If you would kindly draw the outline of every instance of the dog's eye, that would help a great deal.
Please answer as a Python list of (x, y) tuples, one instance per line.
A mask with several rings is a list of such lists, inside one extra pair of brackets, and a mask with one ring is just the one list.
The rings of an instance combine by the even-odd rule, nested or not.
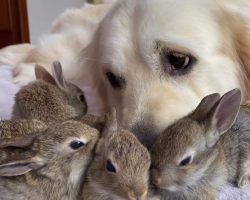
[(180, 166), (185, 166), (191, 163), (192, 162), (192, 158), (193, 157), (189, 156), (187, 157), (180, 162), (179, 165)]
[(190, 69), (196, 60), (194, 57), (180, 53), (176, 52), (165, 52), (162, 58), (163, 63), (164, 67), (164, 70), (173, 75), (180, 75), (184, 73)]
[(191, 58), (188, 56), (177, 53), (169, 53), (171, 54), (167, 55), (167, 60), (168, 58), (169, 63), (173, 68), (177, 70), (184, 69), (190, 65)]
[(119, 77), (115, 75), (111, 72), (106, 72), (106, 76), (111, 85), (114, 89), (123, 89), (125, 87), (126, 83), (124, 78), (123, 77)]

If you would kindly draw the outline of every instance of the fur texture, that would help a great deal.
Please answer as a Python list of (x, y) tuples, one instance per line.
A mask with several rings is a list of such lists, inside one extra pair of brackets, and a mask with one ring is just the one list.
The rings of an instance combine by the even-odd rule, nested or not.
[(54, 77), (49, 74), (43, 67), (37, 66), (35, 69), (35, 71), (38, 81), (33, 82), (21, 88), (21, 90), (16, 94), (14, 107), (13, 108), (12, 118), (15, 119), (25, 118), (26, 119), (38, 119), (47, 122), (62, 121), (70, 118), (83, 116), (87, 111), (87, 105), (85, 99), (84, 94), (78, 87), (71, 83), (67, 82), (64, 78), (61, 65), (57, 62), (55, 62), (53, 67)]
[[(91, 159), (92, 153), (98, 138), (98, 131), (95, 129), (76, 121), (66, 121), (66, 122), (55, 124), (46, 130), (41, 132), (37, 132), (32, 135), (24, 135), (21, 137), (1, 138), (0, 147), (2, 149), (9, 147), (26, 147), (25, 151), (19, 150), (18, 155), (4, 163), (1, 163), (0, 168), (0, 200), (20, 199), (43, 200), (43, 199), (54, 200), (70, 199), (74, 200), (78, 199), (79, 190), (84, 176), (85, 170)], [(83, 144), (77, 148), (72, 148), (72, 142), (80, 142)], [(7, 156), (11, 156), (16, 149)]]
[(162, 199), (216, 199), (216, 193), (224, 184), (228, 183), (242, 188), (250, 185), (249, 179), (250, 175), (249, 168), (249, 155), (250, 147), (249, 143), (250, 139), (249, 129), (250, 117), (249, 107), (242, 107), (234, 125), (232, 126), (238, 113), (240, 105), (240, 95), (239, 90), (232, 90), (220, 98), (218, 94), (210, 95), (204, 98), (194, 112), (176, 122), (165, 130), (153, 146), (152, 151), (152, 180), (159, 190), (162, 195)]
[[(102, 21), (102, 15), (96, 16), (94, 23), (87, 24), (80, 20), (87, 19), (88, 13), (83, 12), (87, 7), (63, 14), (52, 28), (53, 33), (30, 54), (24, 62), (29, 63), (43, 62), (44, 66), (49, 66), (53, 59), (58, 59), (62, 61), (67, 79), (73, 81), (85, 90), (89, 107), (89, 113), (102, 114), (111, 106), (115, 106), (117, 110), (119, 123), (123, 126), (134, 131), (142, 142), (147, 145), (154, 140), (158, 133), (165, 129), (171, 123), (193, 110), (204, 96), (214, 92), (223, 93), (237, 87), (243, 91), (243, 101), (250, 99), (249, 78), (250, 47), (249, 18), (249, 1), (245, 0), (230, 1), (220, 0), (193, 0), (189, 1), (179, 0), (158, 0), (154, 1), (146, 0), (118, 0), (112, 7)], [(196, 61), (183, 70), (175, 70), (168, 60), (171, 54), (192, 58)], [(26, 67), (20, 67), (15, 68), (16, 82), (28, 82), (34, 78), (33, 71)], [(117, 80), (122, 80), (124, 86), (122, 89), (112, 88), (106, 72), (111, 72)], [(105, 5), (102, 14), (111, 6)]]
[(123, 200), (127, 199), (132, 200), (138, 199), (139, 200), (145, 200), (148, 192), (148, 181), (150, 162), (151, 162), (150, 155), (146, 148), (142, 145), (132, 133), (122, 129), (118, 129), (116, 120), (115, 113), (110, 113), (107, 118), (105, 127), (102, 133), (102, 136), (99, 140), (96, 148), (94, 160), (91, 163), (87, 173), (86, 182), (84, 185), (83, 194), (82, 196), (84, 200), (103, 199), (101, 200)]

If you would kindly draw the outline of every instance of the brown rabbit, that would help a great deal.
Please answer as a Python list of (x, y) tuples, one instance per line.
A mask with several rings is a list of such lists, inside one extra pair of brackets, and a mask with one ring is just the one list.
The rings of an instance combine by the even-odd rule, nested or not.
[(111, 113), (106, 116), (106, 125), (102, 133), (102, 137), (100, 138), (96, 148), (94, 160), (91, 163), (87, 173), (86, 182), (84, 183), (83, 194), (82, 196), (84, 200), (96, 200), (94, 199), (111, 200), (127, 199), (134, 200), (142, 200), (146, 199), (148, 188), (148, 179), (150, 163), (150, 155), (146, 148), (144, 147), (132, 133), (117, 127), (116, 116), (114, 108)]
[(23, 87), (16, 95), (15, 100), (15, 104), (13, 109), (12, 118), (15, 119), (23, 118), (30, 119), (37, 119), (41, 120), (45, 122), (50, 122), (62, 120), (62, 121), (67, 119), (84, 115), (87, 111), (87, 105), (85, 100), (84, 93), (76, 86), (70, 83), (65, 80), (62, 72), (62, 68), (59, 62), (54, 62), (52, 69), (54, 77), (47, 72), (43, 67), (39, 66), (35, 66), (35, 73), (38, 80)]
[(79, 192), (84, 176), (85, 170), (91, 159), (93, 150), (97, 141), (99, 133), (96, 129), (90, 127), (79, 122), (70, 120), (62, 123), (56, 123), (43, 132), (40, 132), (26, 136), (15, 138), (2, 138), (0, 142), (0, 148), (5, 148), (12, 147), (19, 148), (24, 148), (30, 153), (30, 157), (24, 156), (22, 152), (20, 156), (13, 161), (5, 163), (0, 165), (0, 200), (12, 200), (16, 199), (21, 200), (74, 200), (79, 199)]
[(249, 185), (250, 169), (250, 109), (247, 107), (242, 107), (234, 125), (232, 126), (238, 113), (241, 100), (241, 91), (235, 88), (220, 98), (219, 94), (213, 94), (204, 98), (193, 113), (181, 119), (166, 129), (159, 137), (151, 149), (152, 161), (152, 182), (158, 187), (163, 199), (176, 199), (180, 200), (185, 199), (198, 199), (196, 200), (216, 199), (216, 193), (223, 184), (228, 183), (235, 184), (241, 187)]

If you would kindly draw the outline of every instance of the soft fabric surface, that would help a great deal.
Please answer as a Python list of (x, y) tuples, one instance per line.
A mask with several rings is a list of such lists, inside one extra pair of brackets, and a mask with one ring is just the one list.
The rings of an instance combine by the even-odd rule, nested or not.
[(14, 84), (11, 82), (12, 76), (11, 68), (8, 66), (3, 65), (1, 66), (0, 67), (0, 119), (10, 119), (12, 107), (14, 103), (14, 97), (15, 93), (19, 90), (20, 87), (19, 86)]
[[(12, 77), (11, 68), (10, 66), (3, 65), (1, 66), (0, 67), (0, 119), (9, 119), (11, 115), (12, 105), (13, 107), (15, 93), (19, 90), (20, 86), (16, 85), (11, 82)], [(229, 186), (225, 186), (222, 190), (218, 196), (217, 200), (250, 200), (250, 187), (249, 189), (245, 189), (243, 190)]]

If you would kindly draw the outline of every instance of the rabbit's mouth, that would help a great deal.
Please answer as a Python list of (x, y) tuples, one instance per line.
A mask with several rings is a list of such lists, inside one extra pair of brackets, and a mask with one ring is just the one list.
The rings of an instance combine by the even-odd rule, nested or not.
[(176, 181), (172, 181), (168, 183), (164, 182), (164, 180), (161, 181), (163, 182), (158, 182), (153, 184), (160, 190), (164, 190), (170, 192), (175, 192), (173, 193), (180, 191), (186, 191), (188, 187), (188, 186), (183, 183), (178, 182)]

